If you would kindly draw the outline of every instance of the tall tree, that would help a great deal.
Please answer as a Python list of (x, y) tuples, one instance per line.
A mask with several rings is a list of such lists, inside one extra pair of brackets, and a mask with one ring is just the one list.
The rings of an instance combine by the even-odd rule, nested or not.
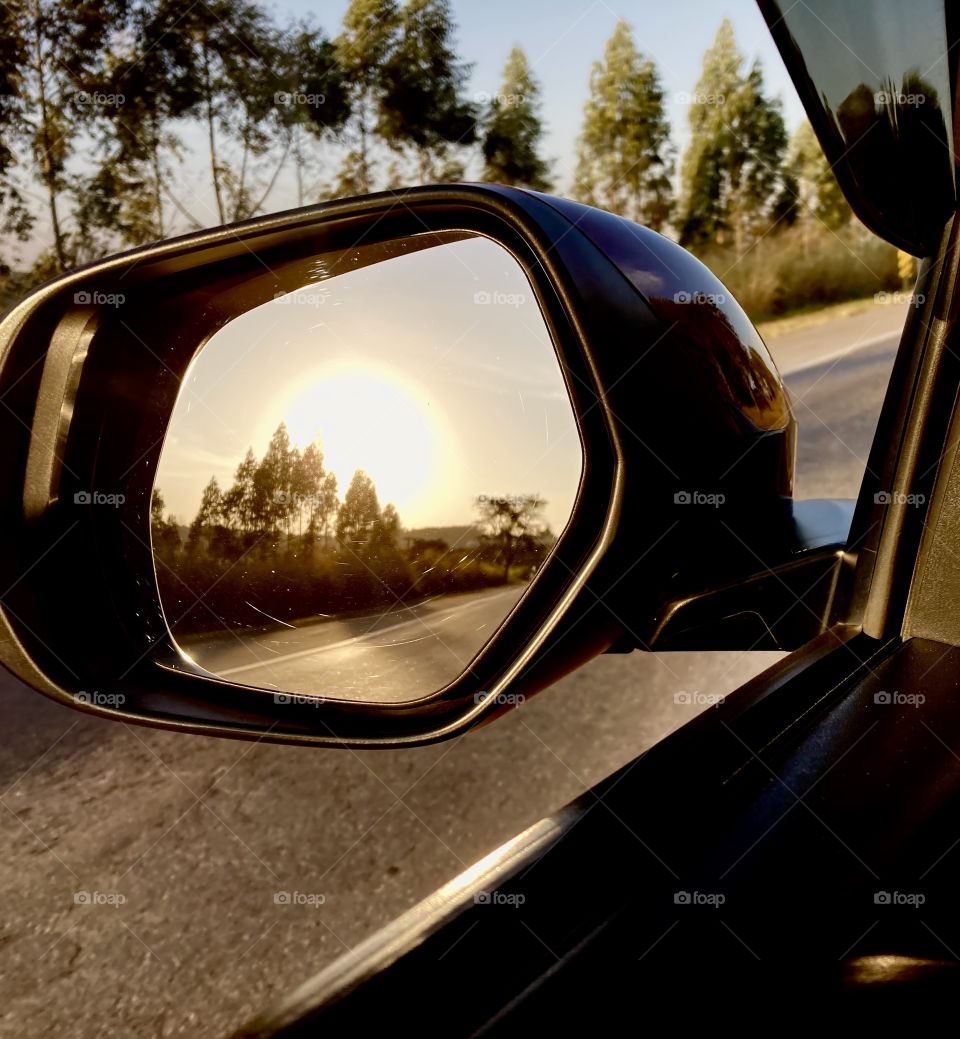
[(19, 7), (8, 3), (0, 5), (0, 231), (14, 235), (23, 241), (27, 238), (34, 222), (20, 186), (17, 182), (18, 160), (15, 148), (15, 140), (23, 131), (20, 98), (27, 61), (27, 42), (23, 34)]
[(848, 223), (853, 215), (849, 206), (808, 121), (804, 120), (799, 125), (790, 140), (785, 163), (785, 169), (795, 186), (795, 220), (803, 226), (818, 222), (834, 231)]
[(670, 131), (659, 74), (653, 61), (638, 52), (629, 25), (621, 19), (607, 42), (603, 60), (593, 64), (578, 151), (574, 191), (585, 202), (605, 208), (660, 230), (670, 219), (673, 162), (670, 153)]
[(766, 96), (760, 63), (744, 72), (744, 59), (737, 47), (730, 21), (724, 18), (713, 43), (704, 56), (701, 76), (692, 96), (689, 117), (692, 138), (682, 163), (683, 195), (679, 220), (682, 244), (696, 245), (715, 240), (741, 249), (776, 218), (774, 212), (783, 197), (783, 159), (788, 140), (779, 101)]
[(322, 452), (317, 444), (311, 443), (305, 449), (301, 458), (299, 471), (295, 476), (296, 486), (304, 488), (305, 497), (302, 502), (307, 519), (306, 537), (311, 544), (321, 537), (325, 544), (332, 531), (338, 506), (337, 481), (335, 474), (325, 470)]
[(381, 521), (381, 512), (374, 484), (368, 475), (362, 470), (357, 470), (351, 480), (338, 513), (336, 532), (337, 540), (343, 548), (362, 555), (368, 550), (374, 539), (374, 535)]
[(196, 552), (206, 528), (220, 520), (223, 509), (223, 496), (215, 476), (210, 479), (202, 494), (201, 502), (195, 517), (189, 526), (187, 541), (187, 551), (192, 554)]
[(318, 28), (305, 21), (294, 24), (284, 35), (281, 48), (282, 61), (279, 73), (281, 80), (276, 95), (281, 107), (280, 114), (287, 136), (287, 143), (294, 165), (298, 207), (308, 200), (317, 201), (317, 188), (306, 181), (307, 174), (316, 167), (313, 153), (317, 145), (340, 136), (351, 115), (351, 88), (346, 74), (338, 59), (338, 47)]
[(493, 97), (487, 117), (483, 145), (485, 164), (483, 175), (484, 180), (548, 191), (551, 185), (548, 163), (538, 154), (544, 131), (540, 116), (540, 89), (523, 50), (516, 45), (508, 57), (499, 94)]
[(184, 143), (174, 127), (177, 120), (196, 108), (200, 100), (199, 76), (184, 35), (168, 31), (169, 10), (162, 0), (142, 0), (132, 6), (127, 30), (116, 43), (104, 88), (109, 96), (123, 101), (106, 108), (98, 130), (100, 162), (85, 189), (77, 220), (91, 240), (99, 231), (112, 233), (129, 246), (167, 237), (178, 215), (190, 229), (199, 229), (203, 224), (174, 193), (172, 183)]
[(375, 544), (382, 548), (396, 549), (401, 526), (399, 513), (392, 503), (388, 503), (383, 509), (381, 514), (373, 529), (372, 538)]
[(398, 25), (398, 9), (395, 0), (350, 0), (343, 22), (343, 30), (336, 42), (338, 60), (351, 86), (351, 117), (348, 123), (353, 142), (342, 166), (337, 190), (343, 193), (368, 193), (372, 188), (374, 176), (374, 161), (371, 146), (380, 115), (384, 85), (383, 73), (395, 44)]
[(254, 516), (254, 479), (258, 466), (258, 462), (252, 448), (248, 448), (247, 453), (237, 467), (232, 485), (222, 498), (222, 513), (228, 526), (238, 533), (245, 533), (253, 530)]
[(7, 33), (3, 46), (8, 60), (4, 75), (8, 83), (17, 82), (16, 94), (8, 94), (5, 117), (10, 139), (22, 139), (31, 155), (33, 170), (43, 190), (52, 239), (51, 273), (65, 270), (78, 259), (64, 211), (76, 186), (67, 168), (84, 130), (103, 113), (96, 97), (102, 92), (109, 53), (117, 32), (122, 29), (127, 5), (126, 0), (25, 0), (6, 5), (2, 29)]
[(381, 71), (383, 93), (378, 129), (380, 135), (396, 149), (412, 148), (416, 156), (419, 182), (462, 177), (463, 170), (450, 155), (453, 147), (475, 143), (477, 109), (463, 94), (469, 68), (457, 59), (454, 47), (455, 26), (448, 0), (407, 0), (400, 14), (397, 40)]
[(276, 98), (278, 80), (274, 70), (282, 66), (282, 56), (277, 29), (267, 13), (255, 0), (210, 0), (185, 7), (179, 0), (157, 0), (155, 31), (166, 49), (176, 57), (178, 73), (195, 89), (195, 100), (188, 111), (202, 123), (206, 136), (211, 185), (217, 216), (221, 222), (245, 218), (259, 211), (273, 187), (288, 153), (282, 147), (278, 158), (276, 144), (286, 138), (284, 122)]
[(271, 437), (267, 449), (254, 474), (253, 482), (254, 514), (262, 531), (274, 536), (281, 531), (287, 532), (295, 509), (295, 499), (292, 489), (292, 480), (297, 464), (285, 423), (281, 422)]

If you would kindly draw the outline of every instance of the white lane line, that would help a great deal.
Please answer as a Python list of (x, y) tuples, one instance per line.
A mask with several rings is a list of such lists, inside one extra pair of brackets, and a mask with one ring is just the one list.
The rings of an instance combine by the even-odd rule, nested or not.
[[(402, 628), (429, 623), (434, 624), (458, 614), (462, 615), (468, 611), (479, 606), (486, 606), (507, 594), (512, 594), (515, 590), (509, 589), (465, 605), (456, 605), (433, 614), (426, 618), (415, 618), (357, 636), (351, 636), (325, 646), (316, 646), (282, 655), (274, 656), (231, 668), (213, 671), (219, 676), (227, 677), (257, 669), (266, 666), (273, 666), (287, 661), (312, 655), (320, 655), (350, 646), (356, 648), (388, 648), (399, 643), (364, 643), (372, 638), (398, 632)], [(201, 661), (196, 661), (208, 670), (212, 668)]]
[[(888, 341), (898, 341), (902, 333), (902, 329), (897, 331), (887, 332), (836, 350), (830, 353), (811, 358), (805, 358), (796, 365), (789, 367), (780, 366), (779, 362), (777, 366), (782, 376), (794, 375), (811, 368), (830, 363)], [(775, 350), (770, 350), (773, 355), (776, 363)]]

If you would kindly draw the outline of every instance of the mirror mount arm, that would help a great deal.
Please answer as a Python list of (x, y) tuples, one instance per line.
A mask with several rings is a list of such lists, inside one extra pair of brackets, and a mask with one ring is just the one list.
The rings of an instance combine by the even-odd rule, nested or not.
[(842, 613), (842, 603), (856, 559), (846, 546), (854, 502), (814, 500), (794, 503), (791, 543), (785, 545), (779, 557), (762, 566), (758, 557), (758, 570), (736, 581), (722, 583), (673, 599), (656, 615), (641, 647), (636, 636), (625, 636), (613, 647), (613, 651), (627, 651), (640, 647), (651, 651), (760, 650), (793, 650), (826, 631)]

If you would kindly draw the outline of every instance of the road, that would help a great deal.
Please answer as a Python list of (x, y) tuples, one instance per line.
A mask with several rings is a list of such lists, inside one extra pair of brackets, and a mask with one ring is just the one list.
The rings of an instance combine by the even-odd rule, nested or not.
[[(0, 682), (4, 738), (0, 743), (3, 916), (0, 938), (0, 1035), (95, 1037), (221, 1036), (493, 847), (613, 771), (701, 709), (679, 693), (725, 694), (775, 659), (776, 654), (636, 654), (601, 657), (490, 727), (444, 745), (410, 751), (354, 753), (225, 741), (115, 725), (67, 711), (8, 678)], [(797, 496), (853, 496), (857, 491), (903, 314), (879, 305), (867, 320), (841, 321), (771, 342), (783, 362), (801, 426)]]
[(520, 584), (475, 592), (435, 597), (413, 606), (344, 619), (331, 619), (240, 637), (230, 634), (192, 640), (181, 645), (198, 664), (217, 675), (238, 682), (295, 694), (389, 703), (424, 697), (458, 677), (517, 602), (526, 585)]

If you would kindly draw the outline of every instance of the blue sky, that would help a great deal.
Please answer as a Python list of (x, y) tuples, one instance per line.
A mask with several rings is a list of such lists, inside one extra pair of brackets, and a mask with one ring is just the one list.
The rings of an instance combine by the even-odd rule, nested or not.
[[(748, 59), (760, 58), (771, 94), (782, 96), (788, 125), (792, 130), (804, 113), (754, 0), (670, 0), (477, 0), (451, 0), (459, 27), (457, 48), (462, 57), (473, 64), (470, 86), (471, 93), (496, 91), (508, 51), (515, 42), (524, 48), (543, 87), (545, 119), (549, 127), (545, 153), (556, 160), (557, 188), (564, 191), (572, 173), (574, 144), (580, 125), (591, 63), (602, 55), (604, 46), (619, 17), (629, 21), (639, 48), (657, 61), (670, 103), (670, 116), (679, 149), (687, 140), (687, 107), (673, 100), (675, 94), (692, 90), (698, 78), (703, 53), (710, 44), (723, 17), (731, 18), (739, 46)], [(276, 15), (310, 16), (332, 35), (338, 33), (347, 0), (326, 0), (325, 4), (294, 0), (273, 5)]]

